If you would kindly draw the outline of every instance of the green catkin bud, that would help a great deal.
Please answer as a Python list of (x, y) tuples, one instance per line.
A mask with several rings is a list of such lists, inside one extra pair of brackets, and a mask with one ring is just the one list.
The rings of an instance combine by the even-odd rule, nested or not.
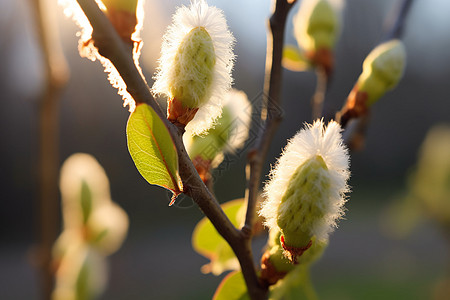
[(109, 255), (117, 251), (120, 247), (125, 239), (129, 225), (128, 217), (124, 210), (115, 203), (109, 203), (95, 209), (92, 213), (86, 225), (87, 237), (89, 243), (99, 252), (104, 255)]
[(198, 27), (193, 29), (188, 33), (180, 44), (174, 60), (174, 74), (169, 84), (170, 88), (170, 92), (174, 98), (181, 102), (184, 107), (192, 108), (196, 108), (204, 104), (209, 98), (211, 94), (210, 88), (213, 80), (213, 72), (216, 59), (212, 39), (204, 27)]
[(285, 245), (297, 248), (304, 248), (308, 246), (314, 234), (311, 230), (317, 224), (322, 222), (326, 212), (323, 210), (330, 197), (330, 179), (328, 175), (326, 164), (321, 156), (316, 155), (299, 167), (292, 177), (278, 209), (278, 214), (277, 223), (282, 233)]
[(218, 120), (215, 127), (209, 129), (204, 135), (200, 136), (195, 135), (193, 136), (188, 133), (184, 135), (184, 140), (188, 154), (201, 178), (205, 183), (210, 177), (210, 170), (213, 164), (214, 159), (222, 153), (227, 144), (230, 134), (230, 130), (234, 129), (232, 126), (233, 118), (229, 109), (225, 106), (223, 109), (221, 117)]
[[(211, 128), (201, 135), (194, 135), (191, 131), (187, 130), (183, 137), (186, 149), (198, 172), (201, 178), (205, 181), (210, 177), (210, 169), (216, 167), (221, 163), (225, 153), (233, 153), (243, 146), (248, 136), (248, 132), (251, 119), (251, 106), (245, 93), (232, 89), (224, 95), (223, 107), (221, 116), (216, 122), (215, 126)], [(192, 120), (195, 121), (198, 115)]]
[(357, 83), (358, 91), (368, 93), (367, 105), (369, 106), (376, 102), (376, 101), (388, 91), (394, 88), (399, 82), (403, 75), (406, 63), (406, 52), (403, 43), (399, 40), (391, 40), (378, 46), (368, 55), (363, 64), (363, 71), (359, 78)]
[(200, 136), (190, 136), (191, 140), (187, 142), (187, 150), (189, 155), (192, 160), (199, 156), (203, 159), (211, 161), (215, 158), (218, 153), (222, 151), (228, 140), (230, 134), (229, 130), (232, 129), (230, 126), (233, 120), (230, 112), (228, 108), (224, 106), (221, 117), (217, 121), (216, 125), (212, 128), (207, 131), (204, 135)]
[(89, 218), (91, 213), (97, 207), (110, 202), (109, 182), (104, 170), (95, 158), (89, 154), (77, 153), (70, 156), (64, 163), (61, 169), (60, 183), (60, 187), (62, 198), (62, 206), (64, 226), (65, 229), (79, 228), (85, 224)]
[[(298, 263), (304, 252), (317, 243), (327, 243), (328, 235), (336, 226), (336, 222), (343, 214), (342, 208), (346, 201), (345, 194), (348, 190), (347, 181), (349, 177), (348, 166), (348, 151), (342, 143), (341, 126), (332, 120), (325, 128), (322, 120), (318, 120), (297, 133), (289, 142), (271, 173), (270, 178), (264, 189), (266, 198), (261, 206), (260, 215), (266, 218), (265, 225), (271, 229), (281, 232), (280, 244), (284, 250), (284, 254), (293, 264)], [(274, 245), (273, 241), (269, 244)]]
[(107, 267), (105, 258), (89, 247), (85, 243), (80, 240), (74, 240), (67, 239), (63, 240), (59, 240), (59, 247), (65, 248), (63, 255), (59, 257), (57, 270), (55, 274), (55, 286), (51, 298), (53, 300), (67, 300), (90, 299), (96, 299), (106, 289), (107, 273)]
[(342, 126), (345, 126), (350, 119), (357, 118), (367, 115), (371, 106), (388, 91), (394, 88), (399, 82), (403, 75), (406, 63), (406, 53), (403, 44), (400, 40), (392, 40), (381, 44), (374, 49), (370, 53), (363, 62), (363, 70), (357, 82), (350, 93), (344, 106), (338, 114)]
[(318, 241), (315, 236), (312, 237), (311, 242), (311, 247), (298, 258), (298, 266), (294, 265), (285, 255), (285, 251), (281, 245), (280, 240), (281, 236), (281, 232), (272, 229), (269, 234), (268, 248), (262, 257), (261, 266), (261, 279), (271, 285), (275, 284), (279, 280), (283, 278), (297, 267), (308, 267), (310, 266), (321, 257), (328, 244), (328, 241)]
[(304, 0), (297, 14), (294, 18), (294, 34), (300, 48), (304, 51), (304, 55), (310, 64), (324, 71), (327, 76), (331, 75), (333, 69), (334, 61), (333, 49), (336, 42), (339, 30), (339, 17), (336, 10), (331, 5), (328, 0)]
[(223, 97), (231, 87), (232, 80), (231, 73), (235, 57), (232, 50), (234, 39), (228, 28), (224, 14), (220, 9), (208, 5), (206, 0), (193, 0), (188, 7), (184, 6), (178, 7), (173, 17), (173, 21), (166, 31), (161, 48), (161, 56), (159, 60), (159, 64), (152, 89), (152, 93), (166, 96), (168, 101), (168, 119), (179, 127), (198, 135), (203, 133), (214, 125), (215, 120), (221, 115)]
[(334, 9), (327, 0), (304, 0), (300, 9), (294, 20), (294, 33), (300, 47), (307, 51), (316, 51), (320, 49), (332, 49), (334, 46), (339, 28), (339, 20)]
[(450, 228), (450, 150), (450, 127), (447, 125), (439, 125), (432, 128), (427, 134), (426, 138), (421, 147), (420, 155), (415, 173), (412, 176), (409, 184), (412, 195), (419, 200), (424, 209), (433, 220), (438, 222), (444, 228)]

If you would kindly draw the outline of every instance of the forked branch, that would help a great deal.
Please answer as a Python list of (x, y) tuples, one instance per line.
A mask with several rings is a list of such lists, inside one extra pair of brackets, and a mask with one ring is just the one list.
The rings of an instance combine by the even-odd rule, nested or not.
[(256, 273), (251, 252), (240, 231), (235, 228), (223, 211), (217, 201), (200, 178), (187, 153), (182, 140), (183, 130), (170, 123), (152, 95), (150, 89), (136, 67), (128, 47), (124, 44), (107, 17), (100, 9), (94, 0), (77, 0), (92, 26), (94, 43), (101, 55), (110, 60), (117, 70), (127, 86), (127, 90), (137, 104), (146, 103), (152, 107), (167, 127), (171, 135), (178, 154), (180, 176), (182, 180), (185, 194), (190, 196), (212, 223), (217, 230), (231, 246), (239, 261), (248, 289), (251, 299), (263, 299), (267, 297), (267, 289), (260, 287)]

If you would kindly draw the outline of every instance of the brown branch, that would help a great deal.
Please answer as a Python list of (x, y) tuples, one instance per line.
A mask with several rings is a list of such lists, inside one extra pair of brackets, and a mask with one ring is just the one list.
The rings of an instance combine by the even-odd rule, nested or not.
[(254, 299), (263, 299), (267, 297), (267, 290), (260, 287), (253, 262), (251, 250), (240, 231), (236, 229), (225, 214), (216, 200), (200, 178), (187, 153), (182, 140), (183, 130), (178, 128), (168, 121), (165, 115), (154, 99), (148, 86), (136, 67), (128, 47), (124, 44), (107, 18), (99, 8), (94, 0), (77, 0), (93, 27), (93, 38), (95, 46), (99, 49), (99, 53), (111, 61), (127, 85), (127, 90), (137, 103), (146, 103), (154, 109), (167, 127), (171, 135), (178, 153), (179, 163), (179, 171), (184, 187), (184, 194), (190, 196), (212, 223), (216, 229), (230, 245), (235, 253), (240, 263), (243, 275), (246, 282), (250, 297)]
[[(364, 144), (365, 135), (369, 121), (369, 115), (364, 115), (357, 118), (350, 117), (346, 119), (342, 118), (342, 110), (336, 114), (336, 120), (341, 123), (341, 125), (345, 126), (344, 141), (351, 149), (358, 150), (362, 148)], [(381, 40), (382, 43), (394, 39), (400, 39), (402, 36), (405, 22), (411, 7), (413, 0), (399, 0), (397, 5), (393, 8), (391, 16), (385, 22), (385, 28), (386, 28), (384, 36)]]
[(41, 52), (45, 70), (45, 88), (42, 92), (38, 110), (39, 149), (38, 154), (38, 219), (38, 246), (36, 256), (40, 274), (42, 299), (50, 299), (54, 284), (54, 270), (52, 270), (52, 248), (59, 231), (59, 195), (58, 188), (59, 166), (59, 103), (60, 93), (68, 79), (68, 68), (59, 43), (55, 16), (49, 12), (48, 5), (45, 0), (32, 0), (31, 4), (35, 22), (37, 39)]
[(328, 80), (327, 75), (324, 69), (319, 67), (316, 71), (317, 82), (316, 85), (316, 89), (312, 98), (312, 119), (314, 120), (322, 117), (323, 115), (323, 107), (326, 94), (327, 90), (327, 82)]
[(393, 10), (392, 17), (388, 18), (385, 22), (385, 28), (387, 28), (386, 32), (382, 41), (388, 41), (392, 39), (397, 39), (402, 38), (405, 21), (410, 10), (413, 0), (400, 0), (399, 5)]
[(264, 89), (264, 106), (261, 115), (261, 119), (264, 123), (263, 127), (260, 131), (255, 145), (250, 151), (248, 155), (248, 161), (246, 169), (247, 173), (247, 188), (246, 192), (247, 210), (245, 224), (243, 231), (247, 237), (250, 244), (251, 235), (251, 231), (255, 223), (257, 199), (262, 173), (262, 169), (273, 137), (282, 119), (281, 104), (282, 68), (281, 64), (284, 39), (285, 26), (288, 13), (296, 1), (277, 0), (273, 0), (272, 6), (274, 10), (269, 20), (267, 38), (266, 67)]

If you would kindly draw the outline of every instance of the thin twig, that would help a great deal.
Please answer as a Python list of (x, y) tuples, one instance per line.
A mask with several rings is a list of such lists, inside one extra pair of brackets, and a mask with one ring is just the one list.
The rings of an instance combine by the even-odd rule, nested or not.
[(384, 31), (386, 32), (382, 40), (383, 42), (388, 41), (392, 39), (398, 39), (402, 37), (406, 18), (410, 10), (413, 0), (401, 0), (400, 4), (396, 7), (391, 16), (386, 19), (384, 28), (388, 28)]
[[(394, 7), (393, 12), (390, 17), (388, 17), (385, 23), (386, 32), (381, 40), (383, 42), (388, 41), (392, 39), (400, 39), (402, 36), (405, 22), (413, 2), (413, 0), (399, 0), (398, 5)], [(356, 119), (349, 120), (352, 126), (346, 126), (344, 136), (344, 142), (352, 149), (353, 146), (357, 146), (357, 148), (361, 149), (364, 142), (364, 138), (368, 125), (369, 116), (365, 115)], [(336, 118), (339, 119), (339, 111)]]
[(316, 79), (317, 77), (316, 89), (312, 98), (312, 119), (315, 120), (322, 117), (323, 115), (323, 107), (326, 94), (327, 90), (327, 76), (326, 72), (322, 68), (318, 68), (316, 71)]
[(190, 196), (208, 218), (222, 237), (230, 244), (240, 263), (242, 271), (251, 299), (263, 299), (267, 297), (267, 290), (260, 286), (257, 277), (251, 251), (240, 231), (235, 228), (223, 211), (218, 203), (200, 178), (187, 153), (182, 140), (183, 131), (168, 121), (165, 115), (153, 97), (148, 86), (137, 69), (128, 49), (122, 41), (108, 19), (99, 8), (94, 0), (77, 0), (93, 28), (93, 38), (95, 46), (99, 49), (99, 53), (111, 61), (127, 85), (127, 90), (137, 103), (146, 103), (152, 107), (167, 127), (171, 135), (178, 153), (179, 165), (179, 171), (184, 187), (184, 193)]
[(40, 271), (42, 299), (50, 299), (54, 284), (54, 273), (51, 267), (52, 256), (51, 251), (59, 230), (59, 198), (58, 185), (59, 163), (59, 103), (60, 93), (68, 78), (68, 68), (58, 40), (55, 17), (50, 14), (45, 0), (32, 0), (31, 3), (35, 21), (37, 38), (42, 55), (45, 71), (45, 88), (42, 93), (38, 108), (39, 120), (38, 183), (39, 194), (38, 203), (39, 241), (37, 256), (37, 261)]
[(285, 26), (288, 13), (296, 1), (277, 0), (273, 0), (273, 11), (268, 23), (267, 40), (266, 65), (264, 91), (264, 106), (261, 113), (261, 119), (264, 123), (254, 147), (250, 151), (248, 155), (248, 161), (246, 169), (247, 173), (247, 188), (246, 192), (247, 210), (245, 224), (243, 231), (247, 236), (250, 243), (252, 229), (255, 223), (257, 199), (262, 173), (262, 169), (273, 137), (282, 119), (281, 101), (282, 68), (281, 64), (284, 39)]

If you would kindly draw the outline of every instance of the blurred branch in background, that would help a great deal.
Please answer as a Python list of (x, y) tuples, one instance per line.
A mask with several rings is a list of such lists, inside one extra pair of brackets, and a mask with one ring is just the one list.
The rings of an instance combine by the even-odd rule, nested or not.
[(38, 118), (38, 139), (39, 143), (38, 156), (38, 169), (37, 178), (39, 191), (37, 208), (38, 233), (38, 240), (37, 263), (39, 268), (42, 287), (42, 299), (49, 299), (54, 283), (54, 273), (51, 267), (51, 250), (58, 233), (59, 223), (59, 201), (58, 184), (59, 162), (59, 101), (61, 92), (68, 79), (69, 72), (58, 38), (56, 19), (53, 8), (57, 4), (50, 0), (31, 0), (31, 4), (34, 15), (37, 40), (40, 48), (45, 72), (44, 81), (45, 86), (40, 96)]

